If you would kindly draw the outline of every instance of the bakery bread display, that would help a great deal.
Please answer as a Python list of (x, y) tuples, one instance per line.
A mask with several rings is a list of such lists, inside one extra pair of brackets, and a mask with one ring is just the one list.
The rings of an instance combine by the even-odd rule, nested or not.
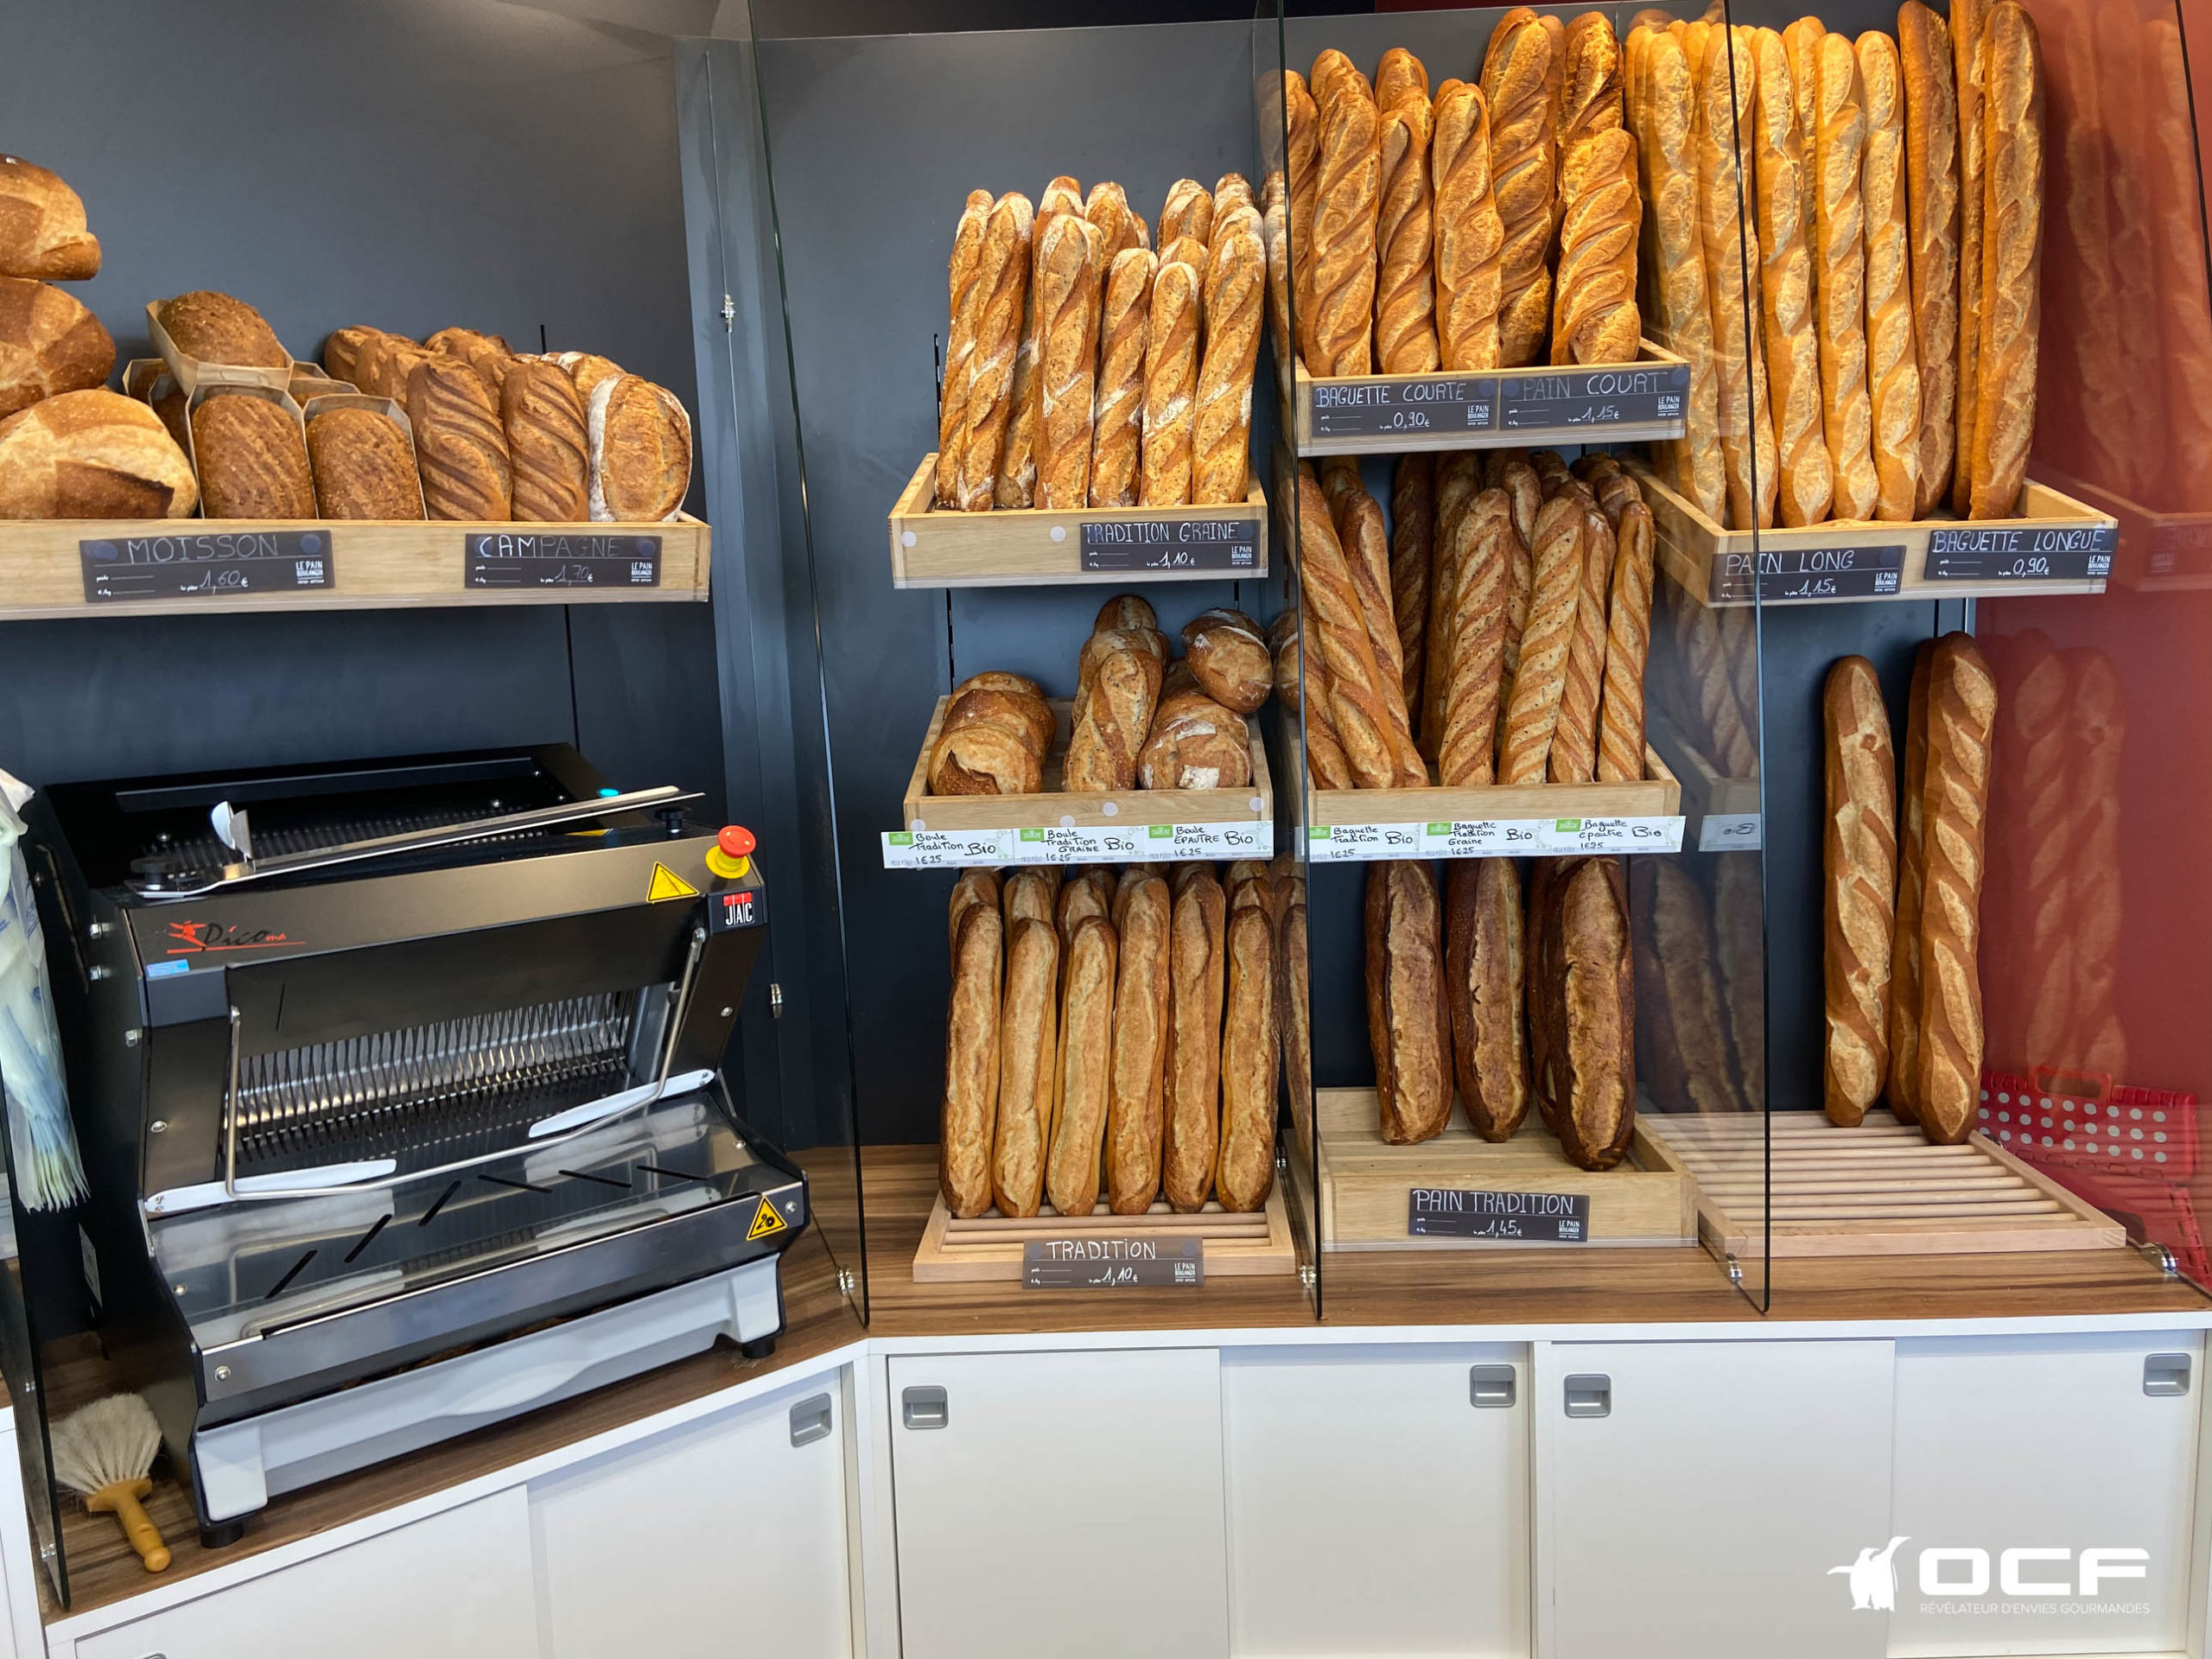
[(1897, 854), (1896, 764), (1881, 688), (1872, 662), (1856, 656), (1841, 658), (1828, 672), (1822, 696), (1825, 807), (1822, 870), (1825, 1015), (1824, 1108), (1832, 1122), (1855, 1127), (1882, 1094), (1888, 1074)]
[(0, 421), (0, 519), (178, 518), (191, 515), (200, 502), (192, 465), (156, 415), (143, 404), (104, 389), (60, 393)]
[(78, 194), (54, 173), (18, 156), (0, 153), (0, 276), (50, 282), (85, 280), (99, 273), (101, 245), (88, 230), (86, 209)]
[(316, 516), (326, 519), (378, 520), (421, 519), (424, 510), (411, 443), (406, 429), (380, 410), (353, 405), (321, 410), (306, 423), (305, 440), (312, 476)]
[(203, 364), (244, 367), (288, 368), (292, 359), (258, 311), (246, 302), (217, 291), (196, 290), (156, 302), (152, 314), (177, 350)]
[(10, 416), (48, 397), (102, 386), (113, 369), (116, 347), (107, 330), (90, 310), (68, 292), (44, 282), (0, 276), (0, 419)]
[(197, 400), (190, 413), (194, 458), (200, 482), (202, 511), (207, 518), (306, 519), (316, 516), (316, 496), (307, 449), (296, 406), (243, 390), (215, 391)]

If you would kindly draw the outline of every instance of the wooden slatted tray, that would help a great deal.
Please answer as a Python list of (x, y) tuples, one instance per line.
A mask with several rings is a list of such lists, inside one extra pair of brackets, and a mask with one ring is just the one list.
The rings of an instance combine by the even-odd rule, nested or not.
[(993, 1209), (977, 1218), (952, 1217), (941, 1194), (937, 1197), (913, 1262), (913, 1278), (918, 1282), (1020, 1281), (1024, 1245), (1029, 1242), (1085, 1236), (1197, 1236), (1204, 1241), (1204, 1271), (1208, 1279), (1293, 1274), (1298, 1266), (1281, 1182), (1277, 1183), (1261, 1211), (1230, 1214), (1211, 1200), (1198, 1214), (1179, 1214), (1161, 1201), (1141, 1216), (1117, 1216), (1103, 1210), (1084, 1218), (1060, 1217), (1048, 1207), (1037, 1217), (1007, 1218)]
[(1457, 1106), (1446, 1129), (1436, 1139), (1414, 1146), (1391, 1146), (1382, 1141), (1376, 1092), (1371, 1089), (1322, 1089), (1317, 1092), (1321, 1138), (1317, 1158), (1323, 1246), (1327, 1252), (1524, 1248), (1576, 1248), (1574, 1244), (1408, 1236), (1408, 1193), (1414, 1187), (1590, 1196), (1589, 1243), (1683, 1246), (1697, 1238), (1696, 1183), (1666, 1148), (1642, 1134), (1642, 1113), (1628, 1161), (1611, 1171), (1588, 1172), (1574, 1166), (1534, 1114), (1509, 1141), (1493, 1144), (1477, 1136)]
[[(1938, 1146), (1887, 1112), (1872, 1112), (1858, 1128), (1838, 1128), (1816, 1111), (1758, 1115), (1646, 1115), (1638, 1124), (1648, 1138), (1669, 1149), (1698, 1179), (1700, 1237), (1715, 1255), (1791, 1256), (1929, 1255), (2118, 1249), (2126, 1243), (2125, 1228), (1978, 1133), (1959, 1146)], [(1767, 1200), (1759, 1142), (1771, 1123), (1772, 1221), (1770, 1243), (1761, 1229)]]

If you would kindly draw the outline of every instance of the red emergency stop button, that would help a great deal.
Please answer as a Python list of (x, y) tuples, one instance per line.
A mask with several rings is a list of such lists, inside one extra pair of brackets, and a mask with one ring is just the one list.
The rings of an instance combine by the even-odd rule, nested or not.
[(709, 870), (717, 876), (731, 880), (741, 880), (750, 871), (750, 856), (758, 843), (751, 830), (741, 825), (725, 825), (718, 833), (715, 846), (706, 853), (705, 861)]

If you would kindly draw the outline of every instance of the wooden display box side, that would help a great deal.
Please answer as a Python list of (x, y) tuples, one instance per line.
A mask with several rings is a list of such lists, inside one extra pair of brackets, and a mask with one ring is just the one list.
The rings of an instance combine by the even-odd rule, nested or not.
[(1497, 1248), (1501, 1241), (1412, 1237), (1407, 1232), (1408, 1193), (1414, 1187), (1590, 1196), (1590, 1244), (1681, 1246), (1698, 1239), (1696, 1181), (1665, 1147), (1637, 1132), (1627, 1161), (1608, 1172), (1587, 1172), (1574, 1166), (1533, 1114), (1506, 1142), (1489, 1142), (1476, 1135), (1456, 1103), (1446, 1128), (1434, 1139), (1414, 1146), (1389, 1146), (1382, 1140), (1376, 1090), (1370, 1089), (1322, 1089), (1317, 1092), (1321, 1144), (1317, 1156), (1324, 1247), (1327, 1251)]
[(1683, 810), (1694, 833), (1697, 823), (1707, 816), (1758, 814), (1762, 810), (1761, 783), (1759, 778), (1725, 778), (1688, 737), (1656, 707), (1647, 705), (1646, 740), (1681, 783)]
[(1645, 750), (1646, 779), (1641, 783), (1545, 784), (1518, 785), (1337, 790), (1315, 790), (1312, 796), (1312, 823), (1318, 827), (1397, 823), (1680, 816), (1683, 785), (1648, 741)]
[[(1980, 597), (2101, 594), (2107, 584), (2101, 577), (2076, 582), (2031, 578), (1955, 581), (1929, 579), (1923, 575), (1933, 531), (1966, 522), (1946, 518), (1909, 522), (1840, 521), (1793, 529), (1731, 531), (1719, 526), (1646, 466), (1632, 461), (1627, 464), (1653, 514), (1658, 560), (1685, 592), (1713, 609), (1751, 606), (1751, 599), (1715, 599), (1724, 575), (1723, 561), (1730, 556), (1754, 561), (1756, 553), (1899, 544), (1904, 551), (1897, 594), (1764, 601), (1768, 604), (1832, 604)], [(2005, 520), (1973, 521), (1990, 528), (2070, 529), (2112, 522), (2112, 516), (2032, 478), (2024, 485), (2018, 515)]]
[(2212, 511), (2164, 511), (2143, 505), (2087, 481), (2052, 474), (2053, 485), (2079, 497), (2094, 510), (2116, 519), (2119, 528), (2119, 548), (2113, 562), (2113, 582), (2130, 589), (2149, 592), (2202, 591), (2212, 588)]
[(1102, 1209), (1085, 1217), (1062, 1217), (1047, 1208), (1037, 1217), (1008, 1218), (992, 1210), (979, 1218), (952, 1217), (941, 1192), (936, 1198), (911, 1270), (916, 1282), (1019, 1281), (1023, 1276), (1023, 1248), (1028, 1242), (1080, 1237), (1198, 1236), (1204, 1241), (1204, 1273), (1208, 1279), (1289, 1274), (1298, 1265), (1281, 1183), (1278, 1180), (1260, 1211), (1230, 1213), (1211, 1200), (1197, 1214), (1177, 1213), (1161, 1201), (1141, 1216), (1120, 1216)]
[(1273, 794), (1270, 771), (1256, 722), (1246, 716), (1245, 726), (1253, 776), (1250, 785), (1235, 789), (1062, 792), (1058, 787), (1071, 730), (1072, 702), (1065, 699), (1049, 700), (1056, 719), (1055, 741), (1044, 765), (1045, 791), (1028, 795), (932, 795), (928, 789), (930, 761), (952, 699), (949, 695), (938, 700), (905, 792), (903, 829), (950, 831), (1054, 827), (1065, 817), (1084, 826), (1135, 829), (1160, 823), (1273, 823)]
[[(1047, 585), (1148, 584), (1163, 582), (1227, 582), (1265, 578), (1268, 566), (1267, 498), (1256, 479), (1249, 480), (1246, 500), (1234, 504), (1068, 510), (1001, 509), (979, 513), (937, 509), (933, 501), (938, 454), (926, 454), (887, 517), (894, 588)], [(1258, 563), (1251, 570), (1085, 571), (1082, 565), (1081, 527), (1084, 523), (1177, 521), (1211, 518), (1252, 524)]]

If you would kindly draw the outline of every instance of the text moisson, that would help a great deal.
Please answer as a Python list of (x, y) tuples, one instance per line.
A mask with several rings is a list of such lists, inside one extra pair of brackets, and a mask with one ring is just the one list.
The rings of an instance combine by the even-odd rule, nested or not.
[(282, 548), (280, 537), (272, 533), (225, 533), (203, 535), (125, 538), (122, 543), (124, 563), (130, 564), (155, 564), (177, 563), (213, 563), (246, 559), (275, 559), (296, 556)]

